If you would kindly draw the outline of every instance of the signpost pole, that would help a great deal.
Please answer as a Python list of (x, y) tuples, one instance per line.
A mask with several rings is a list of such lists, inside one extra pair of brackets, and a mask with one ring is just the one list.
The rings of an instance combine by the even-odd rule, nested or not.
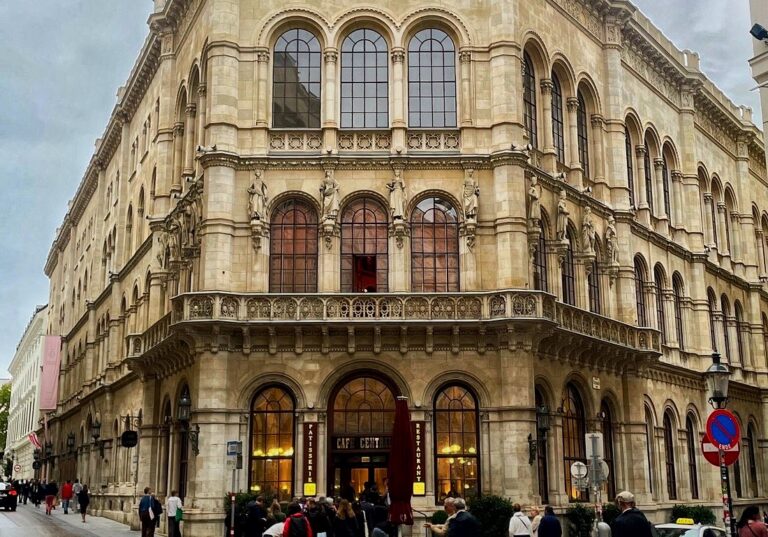
[(725, 453), (723, 449), (718, 450), (720, 465), (722, 495), (724, 514), (724, 523), (730, 537), (736, 537), (736, 522), (733, 516), (733, 507), (731, 495), (729, 474), (728, 469), (725, 463)]

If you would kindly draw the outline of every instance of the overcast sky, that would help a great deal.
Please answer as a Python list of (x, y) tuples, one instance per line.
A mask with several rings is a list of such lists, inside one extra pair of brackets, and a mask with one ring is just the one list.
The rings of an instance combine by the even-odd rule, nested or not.
[[(146, 21), (152, 7), (152, 0), (39, 0), (31, 1), (0, 1), (0, 185), (5, 193), (0, 202), (0, 377), (4, 377), (18, 342), (36, 306), (48, 301), (48, 281), (42, 270), (55, 232), (66, 211), (67, 202), (74, 194), (92, 154), (94, 141), (102, 134), (114, 104), (118, 87), (124, 83), (147, 35)], [(747, 61), (751, 56), (750, 28), (747, 0), (634, 0), (637, 4), (678, 47), (700, 51), (703, 70), (738, 104), (746, 104), (759, 113), (756, 93), (748, 91), (755, 85), (750, 77)]]

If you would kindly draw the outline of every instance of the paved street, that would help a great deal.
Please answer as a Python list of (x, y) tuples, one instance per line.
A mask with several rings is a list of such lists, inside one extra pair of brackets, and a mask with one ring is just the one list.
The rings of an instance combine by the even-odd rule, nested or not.
[(46, 516), (42, 505), (38, 510), (32, 505), (19, 505), (17, 512), (0, 511), (0, 537), (119, 537), (128, 536), (137, 537), (140, 533), (130, 531), (127, 527), (107, 519), (96, 517), (87, 517), (87, 523), (82, 523), (79, 514), (71, 513), (65, 516), (60, 507), (55, 510), (53, 516)]

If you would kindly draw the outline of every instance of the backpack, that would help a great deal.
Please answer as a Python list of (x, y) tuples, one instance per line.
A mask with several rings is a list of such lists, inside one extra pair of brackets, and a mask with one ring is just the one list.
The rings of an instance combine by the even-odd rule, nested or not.
[(298, 517), (292, 516), (289, 519), (289, 528), (288, 537), (307, 537), (308, 534), (307, 529), (308, 520), (303, 516)]

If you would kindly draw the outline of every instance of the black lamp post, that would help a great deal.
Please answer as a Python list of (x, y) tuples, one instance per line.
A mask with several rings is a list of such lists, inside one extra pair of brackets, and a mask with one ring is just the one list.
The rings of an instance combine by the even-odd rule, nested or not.
[(178, 404), (177, 414), (178, 422), (186, 429), (189, 436), (192, 451), (196, 457), (199, 453), (199, 435), (200, 429), (198, 424), (193, 427), (190, 426), (191, 410), (191, 399), (187, 390), (184, 390), (181, 395)]
[[(718, 409), (723, 409), (727, 406), (730, 371), (726, 365), (721, 363), (721, 355), (715, 351), (712, 355), (712, 364), (704, 373), (707, 384), (708, 392), (708, 399), (713, 408)], [(728, 530), (730, 537), (736, 537), (736, 523), (733, 511), (733, 504), (731, 496), (730, 478), (724, 457), (724, 451), (718, 447), (724, 508), (726, 514)]]
[(104, 456), (104, 446), (102, 441), (100, 441), (101, 423), (97, 417), (92, 423), (90, 433), (93, 439), (94, 445), (99, 448), (100, 457), (103, 458)]
[(74, 452), (75, 450), (75, 435), (73, 432), (69, 432), (67, 436), (66, 445), (67, 449), (70, 454)]
[(532, 434), (528, 434), (529, 460), (529, 464), (532, 466), (536, 459), (540, 441), (546, 445), (547, 434), (550, 428), (549, 418), (550, 418), (548, 409), (546, 405), (543, 404), (536, 407), (537, 439), (533, 438)]

